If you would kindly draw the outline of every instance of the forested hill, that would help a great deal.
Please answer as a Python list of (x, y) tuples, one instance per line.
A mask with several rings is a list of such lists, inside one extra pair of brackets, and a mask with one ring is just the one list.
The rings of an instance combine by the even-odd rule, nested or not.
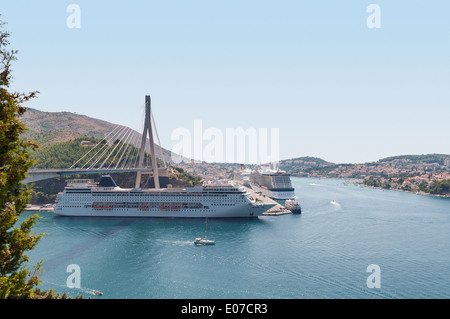
[(336, 165), (336, 164), (326, 161), (320, 158), (307, 156), (306, 157), (302, 157), (285, 160), (280, 161), (279, 168), (288, 172), (295, 175), (296, 174), (301, 173), (306, 170), (319, 169)]
[[(93, 138), (86, 138), (77, 138), (73, 140), (57, 143), (43, 145), (31, 153), (31, 157), (34, 161), (33, 168), (45, 169), (54, 168), (69, 168), (77, 161), (81, 158), (91, 149), (93, 144), (99, 141)], [(84, 146), (83, 142), (92, 142), (88, 146)]]
[(414, 164), (435, 163), (439, 164), (440, 165), (445, 165), (445, 161), (450, 159), (450, 156), (446, 154), (425, 154), (423, 155), (408, 155), (394, 156), (381, 159), (378, 161), (379, 163), (388, 162), (402, 162)]

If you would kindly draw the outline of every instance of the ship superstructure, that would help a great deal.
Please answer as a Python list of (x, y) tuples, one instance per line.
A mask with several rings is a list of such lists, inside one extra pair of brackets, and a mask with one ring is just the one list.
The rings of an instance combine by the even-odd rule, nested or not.
[(285, 200), (293, 198), (295, 195), (294, 189), (291, 184), (290, 175), (284, 171), (280, 170), (266, 169), (262, 169), (264, 170), (255, 171), (251, 173), (250, 180), (250, 185), (255, 191), (274, 199), (285, 199)]

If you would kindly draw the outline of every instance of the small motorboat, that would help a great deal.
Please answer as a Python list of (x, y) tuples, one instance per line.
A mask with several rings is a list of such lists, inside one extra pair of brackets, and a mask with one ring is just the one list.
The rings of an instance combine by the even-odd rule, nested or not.
[(206, 238), (195, 238), (194, 243), (196, 245), (214, 245), (215, 243), (215, 241), (213, 240), (209, 240)]
[(96, 295), (102, 295), (104, 294), (100, 291), (95, 290), (94, 293)]

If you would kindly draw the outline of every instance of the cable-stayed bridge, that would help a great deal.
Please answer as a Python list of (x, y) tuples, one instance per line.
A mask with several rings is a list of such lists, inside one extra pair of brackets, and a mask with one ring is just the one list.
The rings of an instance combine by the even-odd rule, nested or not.
[[(104, 174), (115, 173), (136, 172), (140, 172), (152, 174), (154, 170), (151, 168), (127, 168), (123, 169), (33, 169), (28, 172), (28, 177), (22, 183), (31, 183), (42, 180), (54, 178), (62, 176), (74, 175), (91, 174)], [(167, 172), (166, 168), (165, 170), (159, 169), (159, 176), (163, 176)]]
[[(140, 187), (141, 178), (141, 174), (149, 174), (153, 176), (155, 188), (159, 188), (159, 176), (168, 176), (168, 165), (162, 147), (159, 147), (160, 155), (155, 150), (154, 133), (158, 141), (158, 145), (161, 145), (159, 139), (154, 118), (151, 109), (151, 103), (150, 96), (145, 96), (145, 117), (143, 134), (140, 134), (130, 128), (124, 126), (118, 125), (101, 140), (94, 145), (90, 144), (86, 145), (87, 152), (68, 168), (46, 169), (33, 169), (28, 172), (28, 176), (22, 183), (29, 183), (61, 176), (84, 174), (101, 174), (125, 172), (137, 172), (136, 187)], [(154, 170), (155, 166), (159, 168)]]

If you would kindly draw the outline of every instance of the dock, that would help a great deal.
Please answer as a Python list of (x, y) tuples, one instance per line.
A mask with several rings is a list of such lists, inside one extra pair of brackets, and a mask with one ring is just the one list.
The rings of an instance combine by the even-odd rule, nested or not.
[(264, 216), (276, 216), (288, 214), (292, 214), (292, 212), (274, 200), (264, 195), (259, 194), (249, 187), (243, 186), (251, 195), (253, 198), (262, 201), (263, 203), (270, 204), (275, 204), (275, 206), (270, 209), (262, 214)]
[(33, 205), (28, 205), (24, 210), (24, 211), (43, 212), (53, 212), (54, 210), (54, 208), (49, 206)]

